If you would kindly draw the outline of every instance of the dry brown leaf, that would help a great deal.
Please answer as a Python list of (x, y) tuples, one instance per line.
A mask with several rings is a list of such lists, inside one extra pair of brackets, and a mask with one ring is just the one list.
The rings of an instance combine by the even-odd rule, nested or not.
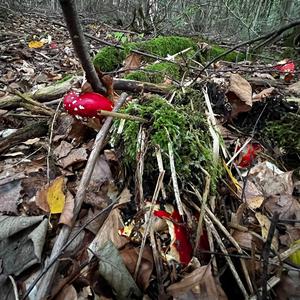
[(66, 195), (64, 207), (59, 220), (59, 224), (65, 224), (69, 226), (73, 225), (72, 224), (73, 213), (74, 207), (74, 198), (70, 191), (67, 190)]
[(260, 93), (253, 96), (253, 102), (260, 101), (267, 97), (269, 97), (275, 89), (274, 87), (270, 87), (270, 88), (265, 89), (260, 92)]
[(26, 177), (26, 175), (22, 172), (20, 173), (12, 174), (2, 179), (0, 179), (0, 212), (4, 212), (12, 214), (17, 214), (17, 202), (20, 197), (20, 193), (22, 190), (22, 179)]
[(67, 285), (62, 288), (60, 293), (53, 299), (55, 300), (77, 300), (77, 292), (73, 285)]
[(300, 203), (291, 195), (282, 194), (280, 195), (273, 195), (269, 197), (268, 198), (265, 202), (264, 206), (272, 216), (277, 211), (279, 214), (280, 219), (284, 219), (299, 220), (300, 218)]
[(230, 79), (230, 83), (226, 95), (228, 99), (232, 106), (231, 117), (235, 117), (236, 116), (241, 112), (246, 112), (250, 110), (252, 106), (252, 90), (251, 86), (248, 81), (244, 79), (244, 78), (237, 74), (231, 74)]
[[(268, 233), (270, 228), (271, 222), (267, 217), (259, 212), (258, 212), (254, 214), (259, 223), (261, 227), (261, 234), (265, 241), (267, 240)], [(273, 237), (271, 245), (276, 252), (278, 249), (278, 241), (276, 231)]]
[(116, 248), (120, 248), (127, 244), (129, 242), (127, 238), (124, 237), (119, 235), (119, 229), (123, 227), (124, 226), (121, 218), (119, 209), (116, 208), (111, 211), (109, 215), (95, 237), (93, 241), (89, 247), (93, 252), (98, 253), (98, 252), (108, 240), (112, 241)]
[(297, 95), (300, 95), (300, 81), (299, 81), (295, 83), (290, 85), (287, 89), (289, 91)]
[[(148, 288), (151, 275), (153, 271), (153, 257), (151, 248), (147, 245), (144, 249), (140, 266), (139, 271), (137, 277), (137, 283), (140, 288), (144, 290)], [(128, 270), (132, 275), (134, 275), (135, 269), (137, 262), (140, 248), (126, 248), (122, 250), (121, 249), (120, 254), (124, 263)]]
[(172, 296), (174, 300), (211, 300), (227, 300), (227, 296), (218, 282), (217, 278), (213, 277), (211, 270), (211, 265), (207, 265), (198, 268), (191, 273), (186, 275), (180, 282), (170, 285), (167, 289), (167, 293)]
[(269, 162), (265, 161), (254, 166), (249, 173), (249, 180), (253, 181), (259, 189), (265, 196), (269, 196), (277, 194), (292, 194), (293, 188), (292, 171), (287, 172), (283, 172), (274, 165)]
[(73, 149), (72, 149), (68, 155), (58, 160), (58, 163), (61, 167), (66, 168), (76, 163), (83, 162), (87, 160), (87, 156), (88, 156), (86, 149), (82, 147), (83, 148)]
[(236, 230), (234, 230), (234, 232), (232, 234), (233, 237), (237, 242), (241, 248), (247, 250), (251, 251), (253, 249), (253, 245), (255, 245), (255, 250), (257, 251), (261, 251), (263, 246), (263, 242), (259, 239), (250, 233), (248, 232), (244, 232)]
[[(251, 209), (256, 209), (260, 207), (265, 199), (263, 194), (252, 181), (248, 180), (244, 189), (244, 197), (245, 201)], [(237, 193), (241, 198), (243, 190), (242, 189), (237, 191)], [(241, 185), (243, 184), (241, 183), (240, 183)]]
[(123, 70), (134, 69), (139, 68), (141, 64), (141, 55), (140, 55), (136, 53), (130, 53), (126, 58), (124, 62), (124, 67), (122, 68)]

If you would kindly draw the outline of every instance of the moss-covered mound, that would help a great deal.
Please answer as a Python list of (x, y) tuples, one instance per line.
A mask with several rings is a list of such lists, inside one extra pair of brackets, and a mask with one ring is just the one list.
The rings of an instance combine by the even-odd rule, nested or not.
[[(227, 51), (228, 49), (223, 48), (216, 45), (212, 45), (210, 50), (204, 55), (205, 60), (208, 61), (209, 61)], [(245, 54), (237, 51), (234, 51), (222, 57), (221, 60), (230, 61), (232, 62), (241, 61), (245, 59)]]
[[(112, 71), (122, 64), (122, 62), (125, 58), (133, 49), (138, 50), (156, 55), (163, 57), (177, 53), (187, 48), (191, 47), (196, 50), (197, 44), (192, 39), (183, 37), (173, 36), (169, 36), (167, 37), (159, 37), (143, 42), (139, 42), (127, 43), (123, 45), (124, 50), (117, 49), (113, 47), (104, 47), (98, 52), (94, 58), (94, 65), (98, 67), (105, 72)], [(154, 60), (144, 57), (149, 61)]]
[(300, 115), (293, 113), (287, 113), (282, 119), (274, 121), (267, 122), (266, 127), (264, 133), (274, 145), (283, 149), (287, 153), (294, 153), (300, 155)]
[(162, 63), (161, 63), (150, 65), (146, 67), (142, 70), (131, 72), (125, 76), (125, 79), (136, 80), (146, 82), (157, 83), (161, 83), (164, 81), (165, 77), (168, 77), (174, 80), (179, 80), (180, 78), (180, 69), (178, 65), (170, 63), (164, 62)]
[[(174, 152), (177, 175), (182, 184), (188, 183), (192, 183), (198, 186), (203, 183), (204, 174), (201, 168), (205, 168), (213, 178), (213, 187), (220, 170), (213, 162), (211, 146), (211, 140), (208, 129), (204, 112), (197, 109), (192, 112), (190, 104), (184, 105), (171, 105), (165, 99), (155, 95), (149, 97), (142, 103), (132, 103), (125, 109), (125, 113), (136, 115), (150, 120), (150, 122), (141, 126), (146, 130), (147, 140), (147, 152), (145, 156), (145, 164), (144, 173), (145, 177), (153, 178), (153, 176), (157, 176), (157, 163), (155, 155), (155, 149), (158, 145), (162, 151), (164, 165), (166, 172), (166, 176), (170, 175), (169, 159), (168, 152), (168, 142), (172, 143)], [(120, 152), (122, 156), (123, 163), (131, 170), (135, 170), (137, 158), (137, 139), (141, 124), (131, 121), (126, 121), (121, 138), (117, 143), (123, 145)], [(194, 98), (194, 103), (199, 102), (198, 108), (202, 106), (200, 93), (183, 96), (186, 98)]]

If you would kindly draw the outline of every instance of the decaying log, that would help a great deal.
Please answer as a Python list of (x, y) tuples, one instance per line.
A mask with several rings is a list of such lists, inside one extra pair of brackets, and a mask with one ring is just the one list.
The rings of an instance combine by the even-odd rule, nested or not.
[[(63, 96), (73, 87), (75, 83), (79, 81), (82, 78), (78, 76), (74, 76), (74, 77), (63, 82), (45, 87), (40, 89), (34, 92), (25, 93), (24, 96), (28, 96), (34, 100), (41, 102), (46, 102), (57, 99)], [(114, 89), (117, 90), (131, 92), (135, 93), (148, 92), (160, 94), (169, 94), (171, 86), (168, 86), (160, 84), (156, 84), (131, 80), (119, 79), (114, 79), (113, 83), (114, 85)], [(0, 109), (4, 109), (8, 110), (20, 107), (20, 102), (22, 99), (17, 95), (9, 95), (4, 97), (0, 98)]]
[(114, 88), (115, 90), (119, 90), (131, 92), (135, 93), (148, 92), (156, 93), (161, 94), (166, 94), (170, 92), (170, 86), (168, 86), (160, 84), (156, 84), (131, 80), (119, 79), (114, 79)]
[[(57, 99), (61, 97), (70, 90), (74, 83), (78, 81), (81, 78), (77, 76), (72, 77), (72, 78), (60, 83), (42, 88), (37, 91), (33, 92), (25, 93), (24, 96), (28, 96), (33, 99), (40, 102), (45, 102)], [(0, 98), (0, 109), (13, 109), (17, 107), (19, 107), (19, 103), (22, 99), (17, 95), (9, 95), (4, 97)]]
[(15, 132), (8, 136), (4, 138), (0, 139), (0, 154), (7, 151), (11, 148), (29, 139), (46, 135), (48, 131), (48, 120), (41, 120), (43, 121), (36, 122), (19, 129)]

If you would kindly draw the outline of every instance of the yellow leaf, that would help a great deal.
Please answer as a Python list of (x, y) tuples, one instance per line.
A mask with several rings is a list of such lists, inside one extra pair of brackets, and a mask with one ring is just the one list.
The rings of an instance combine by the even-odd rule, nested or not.
[[(290, 261), (298, 267), (300, 267), (300, 250), (298, 250), (295, 252), (289, 257)], [(298, 240), (294, 242), (291, 246), (293, 246), (297, 244), (300, 244), (300, 240)]]
[(44, 42), (42, 41), (31, 41), (28, 43), (28, 47), (31, 48), (41, 48), (44, 44)]
[(234, 184), (238, 191), (241, 191), (242, 189), (236, 178), (234, 177), (231, 171), (226, 164), (224, 160), (223, 161), (223, 165), (227, 173), (233, 184)]
[(63, 210), (65, 202), (64, 185), (64, 177), (58, 177), (51, 183), (47, 191), (47, 200), (50, 210), (51, 214), (61, 213)]

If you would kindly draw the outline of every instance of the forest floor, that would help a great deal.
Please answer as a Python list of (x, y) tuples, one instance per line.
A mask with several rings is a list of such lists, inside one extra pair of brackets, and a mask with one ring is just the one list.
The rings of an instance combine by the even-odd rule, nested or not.
[[(202, 67), (212, 58), (206, 55), (212, 45), (200, 40), (193, 56), (183, 56), (185, 50), (163, 57), (181, 68), (171, 75), (164, 73), (162, 82), (152, 82), (152, 91), (146, 83), (134, 83), (141, 88), (133, 92), (127, 79), (130, 69), (141, 70), (155, 63), (136, 53), (129, 53), (120, 67), (109, 74), (114, 76), (115, 91), (111, 94), (116, 109), (120, 105), (119, 113), (107, 118), (79, 119), (66, 112), (63, 102), (70, 90), (83, 93), (78, 98), (91, 90), (84, 81), (81, 64), (74, 52), (71, 39), (61, 19), (49, 19), (36, 14), (0, 15), (0, 224), (0, 299), (37, 299), (49, 287), (49, 299), (197, 299), (300, 299), (300, 171), (300, 121), (299, 112), (300, 82), (296, 57), (279, 57), (286, 49), (276, 46), (276, 59), (270, 52), (267, 58), (234, 62), (219, 60), (201, 73)], [(97, 39), (87, 39), (92, 57), (104, 46), (97, 38), (115, 44), (147, 40), (143, 35), (113, 30), (110, 26), (86, 21), (83, 30)], [(56, 270), (47, 265), (49, 261), (59, 263)], [(123, 88), (116, 88), (120, 78), (124, 79)]]

